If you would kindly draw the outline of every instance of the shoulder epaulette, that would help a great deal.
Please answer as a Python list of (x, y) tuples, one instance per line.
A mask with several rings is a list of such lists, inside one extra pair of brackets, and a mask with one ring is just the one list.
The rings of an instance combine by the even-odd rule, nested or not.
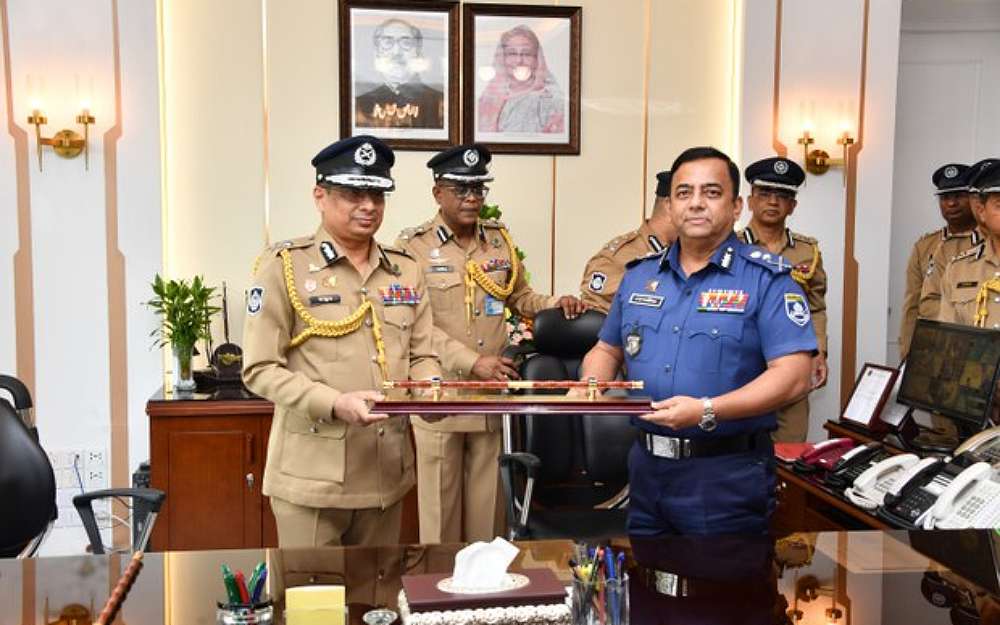
[(639, 230), (636, 229), (617, 236), (609, 241), (604, 248), (613, 253), (623, 246), (636, 238), (639, 234)]
[(666, 248), (665, 250), (657, 252), (651, 252), (645, 255), (637, 257), (631, 260), (626, 262), (625, 267), (629, 269), (647, 260), (655, 258), (660, 258), (667, 252)]
[(417, 226), (406, 228), (401, 231), (398, 238), (405, 241), (430, 230), (433, 220), (429, 220)]
[(791, 231), (791, 236), (796, 240), (805, 242), (811, 244), (815, 246), (818, 245), (818, 241), (813, 237), (793, 231)]
[(766, 268), (773, 273), (778, 274), (789, 273), (795, 265), (779, 254), (773, 254), (765, 251), (757, 247), (746, 246), (741, 249), (741, 256), (752, 263)]
[(943, 230), (938, 229), (926, 233), (922, 235), (918, 238), (918, 241), (923, 241), (932, 238), (936, 237), (941, 238)]
[(270, 251), (274, 254), (278, 254), (281, 250), (290, 249), (298, 249), (311, 246), (314, 241), (314, 237), (310, 235), (293, 239), (288, 239), (275, 243), (270, 247)]
[(393, 246), (385, 245), (380, 244), (383, 250), (387, 252), (403, 256), (415, 261), (415, 259), (410, 253), (402, 249)]
[(507, 226), (502, 222), (493, 218), (488, 219), (480, 220), (480, 224), (484, 226), (484, 227), (500, 229), (507, 229)]

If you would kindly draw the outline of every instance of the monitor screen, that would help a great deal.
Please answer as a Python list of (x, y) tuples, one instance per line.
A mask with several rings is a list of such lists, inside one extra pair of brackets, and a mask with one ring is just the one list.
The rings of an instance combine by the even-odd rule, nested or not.
[(977, 429), (985, 425), (989, 416), (1000, 358), (1000, 331), (966, 326), (922, 319), (918, 318), (898, 395), (898, 402), (914, 407), (935, 412)]

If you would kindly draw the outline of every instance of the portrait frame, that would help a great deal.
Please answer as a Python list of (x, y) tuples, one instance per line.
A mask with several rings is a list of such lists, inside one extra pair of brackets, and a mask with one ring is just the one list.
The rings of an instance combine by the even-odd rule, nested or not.
[[(495, 153), (573, 155), (580, 154), (582, 8), (578, 6), (552, 6), (497, 4), (463, 4), (463, 139), (465, 143), (482, 143)], [(513, 67), (502, 49), (504, 39), (510, 40), (525, 30), (531, 30), (537, 52), (533, 60), (535, 66)], [(513, 97), (510, 84), (529, 84)]]
[[(459, 87), (460, 22), (458, 0), (338, 0), (340, 134), (342, 138), (360, 134), (374, 135), (394, 149), (415, 150), (440, 150), (459, 143), (461, 118)], [(391, 61), (381, 57), (377, 40), (379, 23), (388, 20), (406, 23), (420, 31), (420, 70), (409, 64), (410, 79), (403, 83), (387, 102), (387, 84), (379, 66), (393, 68)], [(388, 50), (402, 54), (402, 42), (398, 39)], [(391, 119), (405, 120), (397, 126), (380, 120)], [(369, 50), (361, 47), (370, 36), (372, 40)], [(398, 107), (397, 99), (407, 103), (403, 108)]]

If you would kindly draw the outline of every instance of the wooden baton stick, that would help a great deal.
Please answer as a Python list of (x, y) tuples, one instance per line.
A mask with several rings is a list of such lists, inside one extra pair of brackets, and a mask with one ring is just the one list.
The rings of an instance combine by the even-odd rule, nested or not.
[(110, 625), (114, 620), (137, 577), (142, 567), (143, 552), (139, 551), (134, 554), (129, 564), (118, 581), (112, 593), (95, 623), (95, 625)]

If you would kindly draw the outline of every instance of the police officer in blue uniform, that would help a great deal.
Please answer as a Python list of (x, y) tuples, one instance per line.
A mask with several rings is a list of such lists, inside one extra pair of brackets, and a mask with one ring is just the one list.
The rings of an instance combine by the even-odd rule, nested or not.
[(785, 259), (741, 242), (732, 231), (741, 210), (738, 168), (725, 154), (711, 147), (686, 149), (673, 163), (670, 212), (679, 237), (667, 250), (633, 261), (616, 295), (598, 341), (582, 364), (582, 378), (612, 379), (624, 363), (630, 379), (643, 380), (655, 412), (632, 418), (641, 433), (630, 454), (630, 503), (628, 528), (631, 535), (765, 533), (774, 504), (774, 455), (768, 432), (776, 427), (775, 410), (805, 395), (810, 389), (810, 364), (817, 347), (805, 294), (789, 275), (791, 267)]

